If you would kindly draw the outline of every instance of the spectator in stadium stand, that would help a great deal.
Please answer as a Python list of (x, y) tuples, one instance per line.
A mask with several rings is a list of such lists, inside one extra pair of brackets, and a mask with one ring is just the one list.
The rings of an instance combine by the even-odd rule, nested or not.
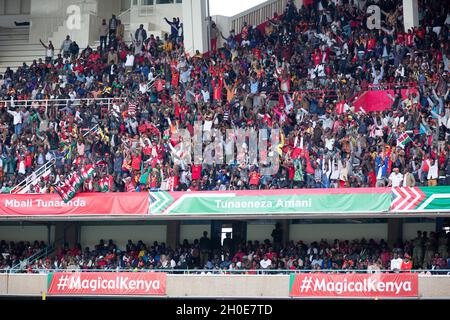
[(222, 247), (224, 252), (226, 252), (231, 255), (234, 255), (235, 245), (234, 241), (231, 237), (231, 233), (227, 232), (226, 234), (226, 238), (224, 240), (223, 238), (223, 243)]
[(420, 267), (422, 266), (423, 256), (423, 252), (424, 238), (422, 237), (422, 233), (421, 231), (417, 231), (417, 236), (413, 241), (413, 263), (414, 267)]
[(72, 40), (71, 40), (69, 35), (67, 35), (65, 40), (63, 41), (60, 49), (60, 53), (62, 52), (63, 57), (65, 58), (69, 58), (70, 54), (71, 54), (71, 50)]
[(200, 262), (201, 266), (205, 266), (207, 263), (209, 259), (209, 255), (211, 250), (211, 241), (208, 237), (208, 232), (206, 231), (203, 232), (203, 236), (204, 237), (200, 238), (199, 244), (200, 254)]
[[(235, 255), (230, 255), (227, 250), (211, 250), (207, 263), (203, 264), (199, 255), (200, 244), (198, 240), (190, 243), (186, 240), (173, 249), (157, 242), (147, 245), (140, 240), (135, 243), (130, 240), (124, 248), (118, 248), (112, 239), (107, 242), (100, 240), (93, 250), (87, 248), (82, 249), (81, 244), (76, 244), (72, 247), (66, 244), (55, 252), (54, 257), (48, 257), (26, 264), (25, 259), (46, 247), (45, 243), (34, 242), (34, 244), (19, 242), (9, 244), (4, 241), (0, 241), (0, 269), (4, 270), (21, 263), (25, 267), (24, 272), (44, 272), (49, 269), (66, 270), (78, 270), (103, 269), (114, 270), (118, 268), (135, 270), (156, 269), (172, 270), (181, 269), (207, 269), (213, 272), (240, 271), (252, 274), (264, 270), (302, 270), (309, 271), (332, 270), (350, 272), (358, 270), (374, 273), (387, 270), (394, 272), (422, 269), (431, 270), (433, 274), (441, 274), (439, 270), (446, 269), (448, 260), (437, 251), (433, 251), (429, 266), (425, 269), (420, 265), (413, 265), (410, 259), (410, 246), (409, 241), (401, 242), (392, 247), (388, 247), (384, 241), (377, 242), (372, 239), (367, 240), (339, 241), (328, 242), (324, 239), (307, 245), (301, 241), (296, 242), (292, 241), (277, 250), (269, 240), (262, 242), (250, 241), (237, 244)], [(439, 250), (448, 250), (448, 245)]]
[(279, 222), (277, 222), (275, 226), (275, 229), (272, 230), (271, 237), (272, 235), (274, 245), (277, 250), (281, 247), (283, 239), (283, 231)]
[(102, 23), (99, 28), (100, 42), (100, 48), (102, 51), (106, 49), (107, 47), (107, 40), (109, 33), (109, 27), (106, 21), (106, 19), (104, 19), (103, 18)]
[(124, 37), (125, 26), (124, 25), (120, 19), (118, 19), (117, 22), (116, 38), (118, 43), (121, 43), (123, 41)]
[(171, 26), (171, 31), (170, 38), (172, 41), (176, 41), (180, 27), (180, 19), (178, 18), (173, 17), (173, 21), (171, 22), (166, 18), (163, 19)]
[(389, 181), (388, 186), (395, 187), (399, 187), (403, 185), (403, 178), (404, 180), (403, 174), (400, 173), (398, 167), (395, 167), (389, 177)]
[[(7, 192), (48, 160), (55, 159), (52, 174), (33, 186), (36, 193), (54, 193), (75, 170), (80, 170), (88, 164), (105, 163), (96, 167), (93, 176), (79, 188), (79, 192), (130, 192), (156, 190), (200, 190), (377, 187), (387, 186), (395, 167), (397, 177), (403, 174), (403, 186), (450, 185), (450, 108), (448, 96), (449, 26), (446, 12), (439, 11), (447, 2), (425, 0), (421, 5), (425, 11), (420, 27), (404, 33), (399, 1), (381, 4), (383, 11), (393, 18), (387, 20), (380, 31), (367, 30), (364, 17), (367, 4), (314, 3), (297, 9), (291, 1), (282, 14), (274, 16), (261, 30), (248, 24), (244, 25), (239, 36), (231, 31), (222, 48), (210, 54), (190, 56), (184, 53), (183, 43), (178, 41), (181, 22), (177, 18), (170, 22), (171, 34), (162, 40), (151, 35), (143, 44), (128, 45), (116, 37), (118, 21), (113, 15), (108, 25), (113, 52), (88, 48), (70, 57), (70, 38), (65, 40), (63, 55), (19, 67), (15, 72), (7, 67), (0, 88), (1, 101), (0, 117), (8, 129), (2, 131), (2, 192)], [(253, 165), (245, 158), (228, 164), (202, 165), (198, 168), (189, 162), (189, 155), (175, 153), (180, 144), (173, 137), (179, 128), (192, 131), (195, 120), (213, 129), (282, 129), (282, 143), (278, 149), (281, 170), (272, 176), (261, 176), (261, 165)], [(393, 88), (391, 109), (369, 113), (354, 110), (352, 95), (363, 92), (376, 82), (381, 89)], [(58, 98), (67, 99), (67, 105), (58, 107), (52, 101)], [(112, 98), (110, 106), (91, 98)], [(24, 100), (49, 99), (45, 102), (32, 101), (24, 108)], [(25, 173), (16, 174), (23, 165)], [(77, 143), (87, 133), (79, 147)]]
[(118, 21), (115, 15), (113, 14), (108, 24), (109, 30), (109, 38), (108, 47), (112, 47), (111, 46), (115, 47), (116, 39), (116, 33), (118, 25)]
[(210, 38), (211, 46), (210, 48), (212, 52), (215, 52), (217, 49), (217, 42), (220, 35), (220, 30), (217, 26), (215, 22), (210, 19)]
[(406, 272), (411, 270), (412, 268), (412, 262), (408, 253), (405, 253), (404, 258), (401, 265), (401, 271)]

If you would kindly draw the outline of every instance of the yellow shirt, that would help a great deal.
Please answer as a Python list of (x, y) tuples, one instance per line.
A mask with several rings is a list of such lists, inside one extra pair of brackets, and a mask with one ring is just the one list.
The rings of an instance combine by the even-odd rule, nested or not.
[(172, 43), (170, 41), (166, 41), (168, 42), (165, 42), (163, 46), (163, 50), (168, 52), (172, 51), (173, 47)]

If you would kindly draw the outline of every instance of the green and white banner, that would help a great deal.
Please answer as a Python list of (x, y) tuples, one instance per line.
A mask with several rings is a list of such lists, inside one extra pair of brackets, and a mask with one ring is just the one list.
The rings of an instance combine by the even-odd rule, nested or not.
[(280, 190), (221, 192), (151, 192), (150, 214), (177, 215), (237, 214), (241, 215), (250, 214), (268, 214), (327, 213), (359, 213), (388, 212), (391, 204), (391, 194), (390, 189), (384, 188), (372, 189), (356, 189), (358, 193), (353, 193), (354, 189), (332, 189), (310, 190), (302, 189)]

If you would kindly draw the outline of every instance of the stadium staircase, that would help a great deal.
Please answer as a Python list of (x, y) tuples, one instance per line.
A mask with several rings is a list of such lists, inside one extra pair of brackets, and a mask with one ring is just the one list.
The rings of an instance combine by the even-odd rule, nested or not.
[[(56, 161), (55, 158), (52, 158), (43, 165), (33, 172), (22, 181), (13, 188), (10, 192), (12, 194), (23, 194), (27, 193), (32, 185), (34, 186), (40, 181), (41, 177), (45, 178), (49, 176)], [(98, 128), (98, 124), (93, 127), (83, 134), (83, 137), (85, 137), (90, 133)]]
[(45, 49), (40, 43), (30, 44), (29, 41), (29, 26), (24, 27), (6, 28), (0, 28), (0, 74), (3, 75), (7, 67), (11, 67), (12, 70), (15, 70), (25, 62), (29, 65), (35, 60), (39, 58), (45, 58)]
[(20, 273), (24, 271), (28, 265), (32, 265), (33, 264), (40, 259), (44, 259), (55, 252), (55, 247), (52, 245), (48, 245), (48, 246), (29, 257), (25, 259), (19, 263), (11, 267), (8, 271), (10, 273)]

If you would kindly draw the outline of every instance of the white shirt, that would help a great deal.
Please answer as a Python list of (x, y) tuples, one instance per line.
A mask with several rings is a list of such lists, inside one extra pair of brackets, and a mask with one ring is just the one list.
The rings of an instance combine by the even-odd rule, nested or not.
[(437, 179), (438, 177), (438, 164), (436, 160), (434, 165), (431, 165), (431, 163), (429, 159), (428, 159), (426, 160), (429, 167), (429, 169), (427, 177), (428, 180), (433, 179)]
[(400, 187), (402, 184), (403, 179), (403, 175), (402, 173), (398, 173), (392, 172), (389, 177), (389, 179), (391, 182), (392, 187)]
[(22, 123), (22, 114), (19, 112), (8, 110), (8, 113), (12, 115), (13, 117), (13, 123), (14, 125)]
[(403, 261), (401, 258), (396, 258), (398, 259), (392, 259), (391, 262), (391, 270), (392, 270), (396, 269), (401, 270), (401, 266)]
[(128, 67), (132, 67), (134, 64), (134, 55), (130, 54), (129, 53), (126, 57), (126, 59), (125, 66)]
[(204, 102), (207, 103), (210, 99), (210, 94), (208, 90), (204, 91), (202, 88), (201, 92), (203, 97)]
[(260, 261), (261, 268), (266, 269), (271, 265), (271, 260), (267, 259), (267, 260), (264, 259)]

